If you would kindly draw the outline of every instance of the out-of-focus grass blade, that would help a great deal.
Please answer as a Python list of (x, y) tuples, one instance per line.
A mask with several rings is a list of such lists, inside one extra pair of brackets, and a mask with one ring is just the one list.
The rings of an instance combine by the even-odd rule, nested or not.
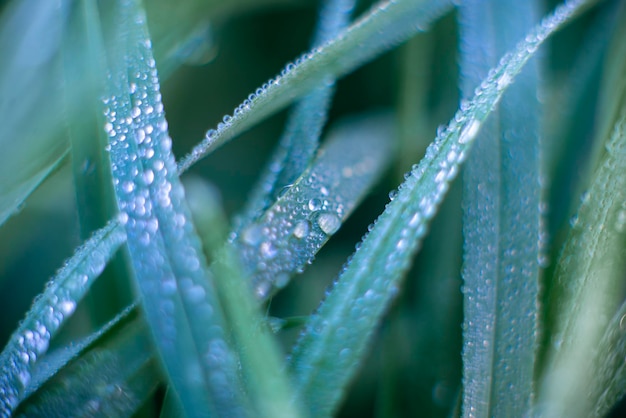
[[(62, 39), (74, 10), (81, 7), (81, 1), (13, 0), (3, 8), (0, 20), (0, 89), (0, 146), (4, 150), (0, 165), (0, 225), (20, 209), (29, 195), (56, 167), (68, 152), (69, 146), (64, 127), (66, 123), (80, 123), (89, 104), (84, 93), (94, 87), (83, 84), (83, 76), (63, 87), (59, 51), (62, 45)], [(150, 24), (156, 33), (155, 42), (158, 46), (157, 58), (168, 75), (181, 65), (184, 57), (177, 52), (197, 27), (213, 19), (223, 19), (246, 10), (273, 5), (300, 4), (295, 0), (259, 0), (207, 1), (185, 0), (175, 4), (165, 0), (150, 0), (150, 10), (154, 20)], [(69, 39), (71, 49), (76, 54), (66, 57), (80, 67), (94, 50), (76, 47), (72, 42), (82, 43), (82, 38)], [(73, 89), (69, 106), (70, 113), (65, 112), (63, 88)], [(102, 26), (109, 30), (115, 23), (104, 19)], [(109, 1), (99, 5), (102, 13), (107, 12)]]
[(112, 222), (100, 230), (77, 251), (56, 274), (47, 285), (43, 294), (36, 299), (32, 307), (13, 335), (0, 356), (0, 416), (10, 415), (11, 411), (24, 399), (24, 393), (29, 384), (34, 366), (39, 358), (47, 351), (50, 341), (65, 321), (74, 311), (76, 306), (125, 239), (125, 234), (123, 229)]
[[(532, 65), (519, 75), (481, 129), (475, 147), (466, 164), (464, 174), (464, 257), (463, 276), (464, 309), (463, 378), (464, 396), (463, 417), (522, 416), (531, 406), (533, 398), (533, 380), (537, 342), (539, 275), (540, 204), (541, 206), (539, 119), (541, 112), (538, 96), (539, 83), (537, 67)], [(502, 55), (521, 39), (536, 20), (535, 2), (510, 0), (467, 0), (459, 7), (461, 48), (462, 92), (467, 98)]]
[(154, 392), (160, 380), (159, 368), (156, 359), (152, 353), (150, 340), (144, 324), (138, 321), (133, 321), (123, 328), (113, 339), (101, 346), (97, 346), (83, 355), (48, 382), (38, 391), (16, 412), (16, 416), (33, 417), (131, 417), (134, 413)]
[(376, 324), (397, 292), (400, 281), (424, 235), (429, 221), (433, 217), (460, 165), (464, 160), (482, 124), (523, 66), (547, 37), (567, 22), (589, 2), (581, 1), (568, 1), (530, 31), (511, 53), (506, 54), (477, 89), (473, 100), (464, 103), (446, 129), (441, 132), (429, 147), (421, 163), (415, 167), (392, 201), (377, 221), (371, 232), (367, 235), (317, 313), (311, 317), (292, 353), (291, 362), (297, 392), (306, 403), (315, 416), (327, 416), (335, 410), (356, 368), (361, 361)]
[[(596, 111), (603, 64), (611, 37), (620, 21), (618, 10), (619, 2), (606, 4), (595, 17), (586, 37), (578, 48), (577, 56), (571, 71), (566, 78), (558, 75), (551, 80), (553, 86), (544, 107), (545, 140), (543, 150), (548, 184), (559, 185), (550, 191), (549, 195), (547, 223), (550, 230), (548, 237), (554, 236), (568, 220), (572, 210), (577, 210), (579, 193), (586, 188), (587, 184), (582, 184), (581, 179), (588, 179), (593, 170), (590, 163), (589, 152), (592, 147), (593, 129), (596, 121), (585, 116)], [(550, 333), (544, 324), (544, 334)], [(561, 81), (554, 78), (565, 78)], [(575, 207), (571, 206), (574, 199)]]
[(231, 327), (231, 331), (241, 359), (241, 372), (244, 377), (247, 394), (253, 399), (256, 416), (295, 418), (301, 416), (299, 404), (294, 402), (291, 386), (284, 368), (284, 358), (269, 328), (265, 323), (250, 287), (250, 283), (241, 270), (237, 254), (232, 247), (223, 245), (227, 235), (227, 220), (215, 198), (215, 193), (199, 182), (187, 186), (189, 200), (196, 226), (203, 241), (205, 250), (213, 255), (214, 263), (210, 266), (216, 277), (215, 283)]
[(449, 0), (396, 0), (378, 3), (365, 15), (324, 45), (316, 47), (285, 67), (280, 75), (266, 83), (235, 109), (233, 115), (226, 115), (216, 128), (208, 131), (204, 140), (179, 162), (179, 167), (183, 172), (200, 159), (216, 148), (315, 88), (348, 73), (356, 68), (418, 32), (427, 30), (430, 24), (450, 9), (453, 3)]
[(88, 347), (127, 317), (136, 308), (136, 304), (132, 304), (117, 315), (101, 328), (90, 335), (67, 346), (59, 348), (54, 351), (46, 353), (46, 355), (36, 363), (36, 367), (33, 370), (30, 381), (25, 390), (24, 395), (25, 399), (35, 392), (46, 382), (50, 379), (60, 370), (71, 361), (77, 357)]
[[(102, 113), (97, 111), (101, 93), (104, 89), (106, 77), (105, 49), (98, 6), (94, 0), (79, 0), (70, 12), (62, 49), (63, 76), (65, 96), (66, 116), (78, 113), (77, 106), (83, 106), (82, 117), (75, 121), (67, 120), (70, 140), (72, 167), (81, 237), (88, 237), (90, 233), (106, 224), (117, 212), (108, 157), (105, 151), (107, 140), (102, 127), (104, 120)], [(90, 318), (97, 324), (103, 323), (131, 301), (131, 289), (125, 273), (125, 264), (121, 253), (112, 260), (112, 267), (103, 272), (103, 279), (98, 281), (94, 291), (87, 295), (87, 304)], [(80, 89), (75, 88), (77, 84), (85, 87)], [(118, 271), (123, 274), (111, 274)]]
[(108, 121), (104, 130), (108, 133), (113, 179), (121, 218), (127, 233), (127, 243), (145, 316), (171, 383), (176, 391), (187, 414), (238, 417), (247, 415), (246, 405), (238, 375), (236, 359), (226, 339), (225, 323), (209, 275), (208, 268), (184, 198), (184, 191), (177, 174), (161, 98), (158, 78), (143, 10), (136, 0), (123, 0), (118, 3), (120, 13), (118, 34), (127, 46), (126, 51), (111, 51), (111, 82), (109, 94), (104, 100), (105, 112)]
[(232, 241), (242, 259), (246, 273), (251, 276), (255, 294), (262, 301), (274, 291), (285, 286), (295, 272), (300, 272), (310, 263), (317, 252), (338, 229), (360, 200), (386, 168), (392, 153), (393, 119), (387, 114), (361, 116), (345, 123), (330, 134), (330, 138), (320, 151), (318, 157), (302, 175), (257, 221), (250, 224)]
[[(103, 121), (102, 115), (96, 118), (97, 104), (105, 84), (106, 72), (105, 52), (97, 5), (94, 0), (81, 0), (70, 12), (62, 54), (63, 60), (63, 76), (65, 92), (66, 113), (71, 114), (76, 110), (71, 108), (82, 101), (90, 103), (86, 108), (94, 112), (83, 112), (83, 117), (75, 123), (68, 123), (74, 177), (82, 235), (97, 229), (115, 215), (115, 200), (110, 186), (111, 182), (110, 168), (105, 153), (106, 138), (101, 128)], [(77, 60), (78, 50), (86, 51), (85, 60)], [(77, 92), (74, 87), (75, 82), (86, 87)], [(81, 100), (77, 95), (87, 96)]]
[[(624, 243), (626, 239), (626, 137), (626, 102), (622, 102), (620, 112), (610, 137), (604, 140), (606, 149), (578, 211), (576, 218), (561, 254), (555, 274), (558, 291), (552, 296), (556, 307), (553, 312), (556, 331), (552, 337), (552, 344), (542, 382), (538, 407), (547, 416), (588, 416), (598, 399), (589, 399), (589, 387), (596, 387), (591, 382), (603, 378), (592, 365), (610, 355), (610, 348), (605, 345), (599, 347), (598, 342), (621, 301), (618, 296), (624, 291), (623, 280), (625, 270)], [(624, 85), (616, 94), (624, 96)], [(612, 111), (608, 116), (616, 115)]]
[[(302, 173), (310, 163), (318, 146), (322, 129), (326, 121), (328, 109), (334, 90), (334, 83), (331, 79), (328, 85), (319, 86), (297, 103), (290, 116), (278, 146), (254, 190), (241, 216), (237, 218), (235, 228), (239, 232), (260, 216), (278, 197), (281, 190), (285, 187), (292, 184)], [(355, 0), (324, 0), (322, 6), (313, 43), (313, 48), (332, 39), (338, 32), (346, 27), (354, 6)]]
[(70, 4), (66, 1), (27, 0), (19, 2), (15, 1), (5, 7), (0, 23), (0, 76), (0, 146), (5, 157), (0, 165), (0, 225), (19, 208), (25, 198), (47, 177), (67, 151), (67, 144), (59, 139), (62, 129), (63, 113), (62, 90), (56, 81), (59, 76), (59, 62), (57, 52), (60, 46)]
[(626, 355), (626, 303), (623, 303), (615, 315), (608, 324), (604, 334), (597, 345), (597, 352), (602, 354), (597, 355), (593, 367), (592, 381), (587, 386), (590, 390), (589, 398), (592, 403), (589, 416), (599, 418), (607, 416), (609, 412), (626, 393), (626, 363), (624, 359)]

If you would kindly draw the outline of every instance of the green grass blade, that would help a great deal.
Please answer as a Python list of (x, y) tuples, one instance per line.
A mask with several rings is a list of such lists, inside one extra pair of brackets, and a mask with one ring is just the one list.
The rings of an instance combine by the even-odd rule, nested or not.
[(570, 1), (561, 6), (532, 30), (516, 47), (513, 52), (505, 55), (476, 91), (473, 99), (463, 104), (446, 129), (441, 132), (429, 147), (423, 160), (416, 166), (354, 255), (325, 301), (307, 324), (299, 341), (292, 352), (291, 365), (296, 381), (297, 391), (317, 417), (328, 415), (335, 410), (348, 382), (362, 359), (373, 330), (391, 301), (397, 293), (400, 281), (425, 234), (428, 223), (432, 219), (460, 165), (465, 159), (482, 124), (524, 65), (546, 38), (569, 21), (589, 2), (581, 1)]
[(626, 364), (624, 360), (626, 356), (626, 339), (623, 334), (626, 329), (626, 303), (623, 303), (611, 320), (597, 346), (599, 355), (597, 355), (593, 366), (594, 372), (592, 376), (593, 380), (587, 387), (591, 389), (588, 396), (592, 404), (589, 416), (599, 418), (607, 416), (610, 411), (626, 394)]
[(73, 257), (69, 259), (47, 285), (43, 294), (38, 297), (0, 356), (0, 415), (8, 415), (24, 398), (24, 394), (31, 378), (31, 374), (38, 358), (47, 351), (50, 341), (65, 321), (73, 312), (80, 301), (125, 239), (125, 234), (122, 228), (111, 222), (104, 228), (95, 233), (93, 237), (77, 250)]
[[(327, 118), (327, 114), (334, 91), (334, 82), (318, 87), (296, 104), (290, 116), (278, 146), (250, 197), (246, 206), (241, 215), (235, 220), (237, 233), (259, 217), (279, 196), (281, 190), (285, 187), (292, 184), (302, 173), (310, 163), (318, 146), (321, 132)], [(313, 43), (313, 47), (317, 46), (329, 41), (341, 30), (347, 26), (354, 4), (354, 0), (326, 0), (322, 6)]]
[(143, 11), (135, 1), (125, 1), (120, 4), (121, 13), (119, 34), (128, 44), (127, 52), (113, 51), (110, 96), (104, 100), (113, 176), (116, 196), (128, 239), (127, 243), (145, 316), (169, 378), (187, 414), (194, 414), (238, 417), (246, 415), (246, 408), (237, 372), (237, 363), (226, 339), (225, 325), (213, 286), (209, 279), (208, 268), (184, 198), (184, 191), (177, 174), (159, 91), (159, 84)]
[(185, 171), (197, 161), (221, 145), (315, 88), (348, 73), (356, 68), (418, 32), (426, 30), (431, 23), (451, 9), (452, 2), (448, 0), (400, 0), (377, 3), (364, 17), (359, 19), (329, 42), (312, 50), (286, 66), (279, 76), (269, 81), (246, 99), (231, 115), (226, 115), (216, 129), (209, 130), (204, 140), (179, 162), (180, 171)]
[[(538, 99), (538, 73), (536, 67), (531, 66), (518, 76), (482, 128), (464, 171), (464, 268), (464, 339), (463, 352), (464, 374), (464, 416), (521, 416), (531, 407), (533, 399), (533, 379), (537, 346), (538, 319), (540, 212), (541, 200), (539, 150), (539, 118), (541, 111)], [(515, 0), (468, 1), (459, 7), (460, 22), (462, 90), (467, 97), (507, 50), (531, 28), (536, 19), (533, 1), (519, 2)], [(505, 16), (516, 16), (512, 21)]]
[(216, 260), (211, 266), (216, 278), (215, 283), (231, 327), (234, 342), (240, 355), (241, 363), (241, 372), (244, 378), (247, 394), (253, 399), (256, 416), (294, 418), (303, 416), (298, 404), (294, 404), (291, 386), (284, 368), (284, 358), (259, 309), (259, 305), (254, 297), (249, 285), (249, 281), (240, 268), (237, 254), (232, 247), (223, 245), (227, 235), (227, 222), (226, 217), (216, 201), (214, 192), (201, 183), (194, 183), (193, 189), (187, 188), (194, 219), (206, 250)]
[[(606, 376), (598, 375), (593, 365), (611, 355), (610, 347), (604, 345), (598, 346), (598, 341), (609, 326), (609, 321), (618, 309), (623, 288), (623, 279), (626, 266), (623, 251), (626, 234), (626, 148), (626, 103), (622, 101), (613, 132), (605, 142), (605, 150), (578, 211), (576, 219), (565, 244), (555, 272), (555, 278), (559, 292), (554, 294), (556, 301), (555, 316), (556, 330), (552, 337), (552, 344), (542, 382), (538, 408), (546, 409), (546, 416), (588, 416), (598, 399), (589, 399), (589, 383)], [(623, 97), (625, 91), (622, 85), (617, 94)]]
[(295, 272), (301, 272), (319, 250), (337, 230), (382, 173), (391, 158), (393, 130), (393, 121), (390, 115), (380, 114), (347, 121), (332, 133), (330, 138), (322, 148), (318, 157), (294, 184), (255, 222), (246, 227), (232, 242), (240, 255), (247, 273), (251, 276), (255, 294), (261, 300), (265, 299), (276, 290), (285, 286)]
[(103, 336), (124, 319), (136, 308), (136, 304), (132, 304), (125, 309), (108, 322), (101, 328), (90, 335), (72, 343), (71, 345), (60, 348), (48, 353), (36, 363), (36, 366), (33, 371), (29, 383), (24, 392), (24, 398), (27, 398), (40, 388), (43, 384), (49, 380), (65, 366), (77, 357), (97, 340)]
[(21, 416), (94, 417), (131, 417), (155, 390), (160, 379), (158, 365), (151, 351), (151, 344), (144, 326), (141, 322), (133, 321), (124, 328), (110, 341), (87, 352), (62, 371), (31, 397), (16, 413)]

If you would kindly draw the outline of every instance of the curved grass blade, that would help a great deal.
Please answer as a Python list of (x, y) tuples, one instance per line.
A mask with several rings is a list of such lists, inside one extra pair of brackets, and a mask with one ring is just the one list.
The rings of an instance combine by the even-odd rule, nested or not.
[(392, 155), (393, 119), (387, 114), (365, 116), (346, 122), (332, 133), (330, 138), (322, 148), (317, 158), (295, 183), (255, 222), (247, 226), (240, 234), (233, 237), (232, 242), (241, 258), (246, 272), (252, 279), (252, 285), (257, 298), (264, 300), (276, 290), (286, 286), (294, 272), (302, 272), (307, 263), (311, 263), (315, 254), (340, 227), (343, 222), (382, 173)]
[(626, 141), (626, 105), (622, 102), (621, 117), (617, 120), (613, 132), (606, 142), (606, 150), (578, 212), (577, 217), (563, 249), (555, 274), (555, 279), (559, 285), (560, 294), (555, 294), (556, 304), (555, 321), (556, 327), (541, 386), (539, 407), (546, 416), (588, 416), (597, 399), (589, 399), (589, 382), (601, 377), (592, 366), (610, 356), (609, 347), (598, 346), (598, 342), (621, 301), (619, 298), (623, 291), (623, 277), (626, 267), (623, 244), (626, 240)]
[(221, 145), (320, 85), (331, 82), (351, 71), (418, 32), (427, 30), (430, 24), (452, 8), (451, 0), (396, 0), (378, 3), (363, 17), (359, 19), (329, 42), (313, 49), (285, 67), (280, 75), (266, 83), (235, 109), (233, 115), (226, 115), (216, 128), (208, 131), (204, 140), (179, 162), (179, 171), (185, 171), (197, 161)]
[(106, 227), (98, 231), (81, 247), (75, 253), (48, 283), (43, 294), (36, 299), (32, 307), (13, 335), (0, 356), (0, 416), (10, 415), (11, 411), (23, 400), (38, 358), (47, 351), (50, 341), (65, 321), (74, 311), (76, 306), (102, 271), (107, 263), (125, 240), (125, 232), (114, 222), (110, 222)]
[[(261, 215), (279, 196), (281, 190), (294, 182), (302, 173), (310, 163), (318, 146), (322, 129), (326, 121), (328, 109), (334, 92), (334, 81), (327, 85), (319, 86), (297, 103), (290, 116), (278, 146), (254, 190), (242, 215), (235, 220), (235, 229), (238, 233)], [(322, 7), (314, 40), (313, 47), (320, 45), (332, 39), (338, 32), (346, 27), (354, 6), (355, 0), (327, 0), (322, 3)]]
[(216, 261), (210, 266), (216, 277), (215, 283), (231, 327), (234, 342), (240, 355), (242, 373), (246, 387), (246, 391), (254, 403), (254, 409), (256, 416), (294, 418), (303, 416), (297, 403), (293, 402), (291, 386), (284, 368), (284, 358), (260, 311), (249, 285), (250, 281), (243, 273), (236, 253), (232, 247), (223, 245), (227, 235), (227, 220), (215, 198), (215, 193), (199, 182), (187, 186), (190, 205), (197, 228), (205, 249)]
[(69, 345), (48, 353), (40, 360), (36, 364), (24, 393), (24, 399), (26, 399), (40, 388), (43, 384), (49, 380), (65, 366), (77, 357), (97, 340), (108, 332), (126, 318), (138, 305), (133, 303), (118, 314), (97, 331), (86, 337)]
[(568, 1), (538, 25), (518, 44), (512, 53), (506, 54), (477, 89), (472, 100), (464, 103), (446, 129), (441, 132), (429, 147), (423, 160), (413, 169), (393, 200), (378, 219), (370, 233), (366, 236), (317, 313), (311, 317), (292, 353), (290, 366), (294, 373), (297, 392), (306, 403), (315, 416), (326, 416), (334, 411), (363, 356), (374, 329), (397, 292), (402, 277), (409, 265), (412, 256), (420, 244), (429, 222), (433, 217), (460, 165), (465, 159), (482, 124), (524, 65), (546, 38), (569, 21), (589, 3), (585, 1)]
[[(538, 99), (539, 84), (537, 67), (532, 65), (519, 75), (482, 127), (473, 151), (466, 163), (464, 174), (463, 222), (464, 250), (463, 280), (464, 306), (463, 384), (464, 388), (463, 417), (522, 416), (530, 409), (533, 399), (533, 379), (537, 347), (539, 275), (539, 246), (541, 213), (539, 121), (541, 111)], [(503, 54), (513, 46), (516, 40), (522, 38), (535, 20), (535, 6), (532, 1), (520, 2), (513, 0), (468, 0), (459, 7), (460, 24), (462, 91), (467, 97)], [(505, 16), (516, 16), (513, 21)]]
[(235, 358), (226, 339), (225, 323), (209, 276), (200, 241), (195, 232), (184, 197), (184, 191), (177, 174), (159, 91), (159, 84), (143, 10), (135, 0), (130, 0), (119, 3), (121, 16), (119, 34), (128, 44), (127, 52), (113, 51), (110, 96), (104, 100), (107, 122), (105, 126), (109, 139), (111, 162), (116, 197), (128, 238), (127, 243), (145, 316), (171, 383), (176, 391), (187, 414), (239, 417), (247, 414)]
[(151, 350), (151, 344), (145, 325), (138, 321), (132, 321), (110, 341), (87, 352), (62, 371), (37, 392), (16, 412), (16, 416), (33, 417), (43, 416), (74, 417), (131, 417), (156, 389), (160, 379), (158, 364)]

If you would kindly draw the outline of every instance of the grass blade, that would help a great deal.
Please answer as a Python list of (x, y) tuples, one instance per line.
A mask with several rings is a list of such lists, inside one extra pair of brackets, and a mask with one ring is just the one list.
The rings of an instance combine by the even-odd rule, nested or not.
[(110, 341), (89, 351), (63, 370), (29, 399), (27, 403), (16, 412), (21, 415), (31, 417), (42, 416), (105, 417), (131, 417), (134, 413), (156, 389), (159, 379), (158, 365), (150, 349), (151, 345), (145, 327), (141, 322), (133, 321), (124, 328)]
[(418, 32), (426, 30), (430, 24), (450, 9), (453, 3), (448, 0), (400, 0), (377, 3), (364, 17), (359, 19), (329, 42), (305, 54), (293, 63), (288, 64), (278, 77), (271, 80), (252, 94), (230, 115), (225, 116), (217, 128), (208, 131), (204, 140), (179, 162), (179, 169), (184, 172), (197, 161), (221, 145), (315, 88), (344, 75)]
[(558, 8), (531, 31), (516, 47), (513, 52), (506, 55), (477, 89), (472, 101), (464, 103), (446, 129), (441, 132), (429, 147), (423, 160), (415, 167), (392, 201), (378, 219), (372, 231), (367, 235), (317, 313), (311, 317), (292, 353), (291, 366), (295, 376), (297, 392), (307, 404), (315, 416), (329, 415), (335, 410), (348, 382), (361, 361), (374, 328), (396, 294), (402, 277), (408, 267), (411, 257), (420, 244), (429, 222), (433, 217), (460, 165), (464, 160), (482, 124), (524, 65), (546, 38), (569, 21), (590, 2), (570, 0)]
[[(623, 277), (626, 266), (623, 255), (623, 244), (626, 239), (626, 175), (626, 103), (615, 101), (619, 108), (613, 131), (605, 141), (605, 151), (591, 180), (590, 187), (581, 204), (555, 271), (555, 281), (558, 286), (552, 297), (557, 301), (553, 312), (556, 329), (552, 337), (552, 343), (542, 381), (539, 406), (547, 416), (588, 416), (598, 400), (589, 398), (589, 384), (597, 379), (607, 378), (592, 367), (596, 363), (610, 360), (611, 353), (610, 346), (596, 344), (604, 332), (611, 332), (609, 321), (618, 309), (623, 288)], [(619, 88), (615, 93), (624, 97), (624, 85)], [(606, 134), (602, 128), (597, 134)], [(615, 113), (611, 112), (607, 116), (614, 117)], [(615, 38), (622, 42), (623, 38)]]
[(42, 359), (38, 361), (31, 375), (30, 381), (24, 392), (24, 398), (27, 398), (40, 388), (43, 384), (49, 380), (66, 365), (77, 357), (97, 340), (108, 332), (126, 318), (136, 308), (136, 304), (132, 304), (117, 315), (98, 330), (76, 342), (48, 353)]
[(61, 43), (69, 6), (69, 1), (50, 2), (35, 0), (13, 2), (5, 7), (0, 24), (0, 60), (3, 64), (0, 69), (0, 145), (9, 158), (3, 158), (0, 169), (0, 226), (9, 216), (18, 211), (25, 198), (50, 174), (67, 152), (67, 145), (59, 137), (62, 132), (62, 125), (60, 121), (64, 121), (61, 84), (55, 82), (58, 78), (60, 68), (56, 53)]
[(124, 231), (113, 223), (109, 223), (106, 227), (100, 230), (77, 251), (56, 274), (47, 285), (43, 294), (36, 299), (32, 307), (14, 334), (0, 356), (0, 396), (0, 415), (8, 415), (24, 398), (25, 391), (29, 384), (32, 371), (39, 357), (47, 351), (50, 341), (65, 321), (73, 312), (79, 302), (123, 242), (125, 237)]
[[(539, 117), (541, 111), (538, 99), (538, 71), (531, 66), (519, 76), (482, 127), (474, 149), (467, 162), (464, 174), (464, 288), (464, 399), (463, 416), (522, 416), (532, 405), (538, 316), (540, 212), (541, 201), (539, 151)], [(464, 95), (468, 96), (503, 54), (536, 22), (533, 2), (501, 1), (469, 1), (463, 3), (459, 9), (462, 51), (461, 68)], [(513, 22), (503, 17), (510, 15), (516, 16)]]
[[(285, 187), (292, 184), (303, 172), (311, 161), (318, 146), (322, 129), (326, 121), (328, 109), (334, 92), (334, 81), (327, 85), (319, 86), (297, 103), (290, 116), (278, 146), (248, 201), (247, 207), (242, 211), (242, 215), (235, 220), (235, 228), (238, 233), (261, 215), (279, 196), (281, 190)], [(313, 44), (314, 47), (329, 41), (341, 30), (347, 26), (354, 4), (354, 0), (327, 0), (322, 3), (322, 7)]]
[(381, 175), (391, 156), (392, 147), (390, 139), (393, 135), (393, 121), (389, 115), (381, 114), (347, 122), (332, 133), (330, 138), (311, 166), (265, 213), (258, 221), (252, 223), (233, 239), (233, 243), (242, 260), (247, 273), (252, 277), (252, 283), (256, 296), (261, 300), (265, 299), (276, 290), (286, 286), (294, 272), (301, 272), (319, 250), (338, 229), (372, 185)]
[(225, 214), (216, 202), (215, 193), (204, 184), (197, 182), (193, 188), (187, 188), (194, 219), (207, 252), (213, 255), (214, 262), (211, 267), (216, 277), (216, 287), (230, 323), (234, 341), (240, 354), (241, 364), (241, 371), (244, 377), (247, 393), (253, 400), (255, 405), (254, 409), (257, 416), (295, 418), (303, 415), (298, 404), (293, 402), (293, 396), (290, 383), (283, 367), (284, 363), (283, 356), (260, 311), (259, 306), (251, 291), (248, 278), (242, 272), (237, 255), (232, 247), (223, 245), (227, 234), (227, 222)]
[(591, 390), (589, 396), (592, 406), (589, 416), (598, 418), (607, 416), (610, 411), (626, 393), (626, 365), (624, 361), (626, 357), (626, 339), (623, 334), (626, 329), (626, 303), (623, 303), (611, 320), (597, 346), (599, 355), (596, 355), (596, 361), (593, 367), (593, 382), (588, 386)]
[(159, 84), (143, 11), (136, 1), (124, 1), (119, 5), (122, 16), (119, 36), (127, 42), (128, 52), (113, 51), (112, 71), (110, 96), (105, 99), (106, 130), (109, 136), (111, 161), (116, 197), (128, 238), (127, 242), (146, 319), (169, 378), (187, 413), (236, 417), (246, 415), (246, 408), (237, 372), (237, 363), (226, 339), (225, 325), (213, 286), (209, 279), (207, 266), (199, 239), (195, 232), (184, 197), (184, 191), (177, 174), (159, 91)]

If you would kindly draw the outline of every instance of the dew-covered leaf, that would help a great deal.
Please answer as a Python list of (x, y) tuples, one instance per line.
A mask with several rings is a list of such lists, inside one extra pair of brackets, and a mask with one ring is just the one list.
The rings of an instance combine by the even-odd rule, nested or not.
[(177, 172), (161, 98), (158, 78), (143, 10), (136, 0), (122, 0), (118, 5), (120, 15), (118, 35), (127, 44), (127, 50), (109, 51), (111, 74), (108, 94), (104, 100), (104, 112), (108, 122), (105, 126), (109, 139), (110, 154), (114, 186), (121, 219), (127, 234), (127, 244), (144, 313), (169, 379), (187, 414), (210, 415), (236, 417), (248, 415), (238, 374), (236, 358), (229, 347), (222, 313), (210, 277), (200, 241), (194, 229)]
[(53, 416), (58, 417), (131, 417), (156, 389), (160, 379), (158, 364), (151, 348), (151, 344), (145, 325), (138, 321), (132, 321), (116, 334), (113, 339), (88, 351), (61, 371), (38, 391), (16, 412), (16, 416), (23, 417)]
[[(463, 417), (521, 416), (530, 408), (533, 397), (533, 379), (537, 341), (539, 274), (540, 209), (541, 205), (539, 121), (541, 111), (538, 99), (539, 80), (536, 66), (530, 65), (517, 78), (482, 127), (465, 167), (463, 206), (464, 264), (463, 268), (464, 310), (463, 376), (464, 398)], [(461, 48), (462, 95), (469, 96), (505, 52), (531, 28), (536, 19), (535, 2), (510, 0), (467, 0), (459, 8)]]
[[(589, 387), (596, 387), (596, 379), (605, 379), (606, 375), (598, 374), (594, 364), (610, 360), (611, 348), (609, 344), (597, 345), (604, 332), (610, 333), (615, 324), (608, 324), (621, 302), (620, 296), (624, 290), (623, 279), (626, 268), (624, 246), (626, 239), (626, 128), (626, 102), (615, 101), (613, 105), (620, 106), (605, 116), (615, 118), (613, 130), (608, 138), (602, 138), (606, 133), (603, 128), (599, 130), (597, 139), (606, 145), (578, 211), (558, 262), (555, 274), (556, 289), (553, 294), (555, 331), (552, 336), (550, 350), (542, 382), (538, 407), (548, 416), (588, 416), (598, 399), (589, 399)], [(626, 90), (623, 84), (616, 93), (624, 98)], [(624, 44), (623, 37), (617, 37), (616, 42)]]
[(412, 171), (369, 233), (365, 238), (317, 312), (311, 317), (292, 353), (291, 364), (298, 393), (316, 416), (329, 415), (336, 409), (348, 383), (362, 359), (375, 327), (398, 291), (401, 279), (409, 265), (412, 256), (419, 246), (428, 226), (449, 187), (449, 183), (456, 175), (484, 121), (500, 99), (502, 94), (547, 37), (571, 19), (588, 2), (582, 1), (570, 1), (561, 6), (532, 30), (516, 47), (512, 52), (504, 56), (497, 67), (493, 68), (475, 92), (474, 98), (469, 102), (464, 102), (454, 118), (429, 147), (423, 160)]
[(343, 222), (386, 168), (392, 153), (393, 119), (390, 114), (373, 114), (360, 116), (346, 121), (329, 134), (330, 138), (320, 150), (317, 157), (311, 165), (294, 184), (284, 190), (282, 196), (255, 222), (251, 223), (239, 234), (234, 236), (232, 241), (243, 262), (246, 273), (251, 276), (256, 297), (263, 300), (276, 290), (285, 286), (295, 272), (301, 272), (325, 243), (340, 227)]
[(254, 411), (257, 416), (294, 418), (303, 416), (300, 405), (293, 402), (294, 396), (284, 366), (284, 357), (277, 344), (259, 309), (259, 305), (253, 295), (249, 280), (243, 273), (236, 253), (232, 247), (222, 245), (226, 238), (228, 221), (217, 201), (215, 193), (199, 180), (187, 185), (187, 193), (189, 202), (198, 231), (203, 241), (204, 247), (214, 261), (210, 267), (215, 276), (215, 284), (229, 322), (233, 340), (239, 354), (246, 392), (254, 404)]
[(80, 248), (74, 254), (48, 283), (44, 292), (38, 297), (0, 356), (0, 415), (8, 415), (24, 398), (25, 391), (29, 384), (34, 367), (39, 357), (46, 353), (51, 340), (65, 321), (74, 311), (77, 305), (102, 271), (107, 263), (124, 241), (126, 232), (114, 222), (110, 222), (106, 227), (100, 230)]
[(289, 63), (276, 78), (270, 80), (252, 94), (230, 115), (226, 115), (216, 128), (208, 131), (204, 140), (179, 162), (180, 171), (185, 171), (197, 161), (227, 141), (321, 85), (330, 83), (391, 48), (418, 32), (427, 30), (431, 24), (453, 7), (451, 0), (396, 0), (380, 2), (374, 5), (371, 10), (328, 42), (304, 54), (293, 63)]
[[(285, 187), (292, 184), (302, 173), (310, 163), (318, 146), (321, 133), (327, 118), (327, 113), (334, 90), (334, 82), (330, 79), (328, 85), (319, 86), (297, 103), (291, 113), (284, 132), (278, 145), (253, 191), (241, 215), (235, 219), (237, 233), (259, 217), (279, 196), (280, 191)], [(347, 26), (355, 1), (351, 0), (327, 0), (323, 2), (313, 43), (313, 48), (328, 41)]]
[(32, 372), (30, 380), (24, 392), (24, 398), (27, 398), (41, 387), (46, 382), (50, 379), (60, 370), (71, 361), (77, 357), (87, 348), (117, 325), (131, 313), (136, 308), (136, 304), (132, 304), (125, 309), (98, 330), (83, 338), (68, 345), (47, 353), (36, 364)]

